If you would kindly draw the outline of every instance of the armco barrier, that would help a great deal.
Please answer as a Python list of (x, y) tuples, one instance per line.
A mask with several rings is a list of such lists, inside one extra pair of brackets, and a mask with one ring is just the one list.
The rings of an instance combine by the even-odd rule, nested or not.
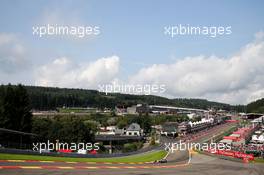
[(151, 151), (158, 150), (162, 150), (163, 148), (159, 146), (152, 146), (150, 147), (144, 148), (137, 151), (130, 152), (126, 153), (122, 153), (104, 154), (86, 154), (70, 153), (56, 152), (44, 153), (40, 153), (35, 151), (29, 150), (12, 149), (6, 148), (0, 148), (0, 153), (18, 154), (37, 155), (53, 156), (64, 157), (70, 157), (89, 158), (101, 158), (120, 157), (132, 155), (138, 154)]
[(233, 161), (238, 162), (242, 162), (242, 159), (234, 158), (229, 156), (225, 156), (216, 154), (213, 154), (209, 152), (203, 151), (197, 151), (201, 154), (203, 154), (209, 156), (216, 157), (221, 159)]
[(208, 150), (209, 153), (215, 154), (219, 155), (228, 156), (235, 158), (243, 159), (254, 160), (254, 155), (252, 154), (246, 154), (241, 152), (229, 150)]

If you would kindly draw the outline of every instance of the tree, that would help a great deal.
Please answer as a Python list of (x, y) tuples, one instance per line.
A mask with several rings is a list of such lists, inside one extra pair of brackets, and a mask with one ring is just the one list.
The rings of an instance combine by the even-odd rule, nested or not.
[[(0, 127), (3, 128), (20, 131), (25, 132), (31, 132), (32, 124), (32, 116), (30, 106), (29, 98), (26, 90), (22, 85), (14, 86), (10, 85), (4, 86), (2, 85), (0, 89)], [(3, 135), (3, 133), (1, 136), (1, 140), (6, 143), (7, 142), (14, 142), (16, 143), (21, 142), (23, 136), (23, 143), (30, 143), (30, 137), (28, 136), (17, 135), (8, 133), (8, 134)], [(20, 141), (17, 140), (20, 139)]]
[(264, 98), (261, 99), (257, 100), (251, 103), (250, 103), (246, 106), (247, 112), (263, 113), (264, 113)]
[(5, 93), (5, 89), (3, 85), (1, 85), (0, 88), (0, 127), (3, 127), (3, 129), (7, 122), (7, 119), (5, 115), (4, 114), (4, 110), (5, 112), (4, 107), (4, 103)]
[(27, 132), (31, 132), (32, 126), (32, 115), (30, 106), (29, 97), (26, 90), (22, 85), (18, 85), (15, 90), (15, 100), (16, 104), (15, 107), (17, 108), (16, 113), (16, 115), (18, 115), (20, 128), (20, 131)]
[(84, 124), (87, 128), (91, 129), (91, 131), (95, 134), (98, 130), (98, 128), (100, 124), (97, 122), (93, 120), (86, 120), (83, 122)]
[(117, 126), (120, 130), (121, 129), (127, 126), (128, 124), (128, 123), (127, 119), (122, 117), (123, 118), (120, 118), (117, 124)]
[(127, 143), (125, 144), (124, 144), (123, 148), (123, 152), (130, 152), (138, 150), (137, 149), (137, 145), (134, 143)]
[[(31, 102), (31, 106), (33, 109), (46, 110), (54, 110), (58, 107), (66, 106), (67, 107), (77, 106), (80, 107), (88, 107), (86, 106), (102, 108), (107, 107), (112, 109), (116, 106), (121, 104), (126, 107), (136, 104), (144, 103), (151, 104), (166, 105), (182, 107), (186, 107), (207, 109), (213, 107), (217, 109), (224, 109), (228, 110), (234, 107), (226, 104), (208, 101), (203, 99), (171, 99), (150, 95), (143, 95), (121, 94), (116, 93), (105, 95), (106, 94), (93, 90), (76, 89), (56, 88), (46, 87), (26, 86), (26, 88), (29, 94)], [(114, 117), (114, 112), (110, 114)]]
[(10, 129), (17, 130), (25, 132), (31, 132), (32, 122), (32, 116), (29, 102), (29, 98), (26, 89), (21, 85), (16, 86), (14, 87), (9, 84), (7, 87), (5, 87), (1, 86), (0, 101), (0, 117), (1, 122), (0, 123), (0, 127)]
[(150, 145), (155, 145), (155, 138), (152, 136), (151, 135)]
[(112, 125), (116, 125), (117, 123), (117, 118), (116, 117), (112, 117), (107, 120), (107, 123), (110, 127)]
[(43, 142), (45, 142), (49, 139), (50, 135), (51, 125), (52, 127), (52, 121), (50, 119), (42, 118), (34, 118), (32, 125), (32, 133), (34, 133), (38, 134), (38, 138), (37, 136), (36, 141)]
[(128, 117), (129, 119), (128, 124), (134, 123), (138, 123), (140, 126), (144, 131), (144, 133), (150, 133), (151, 129), (151, 125), (152, 121), (151, 122), (151, 117), (147, 115), (142, 115), (138, 116), (136, 115), (132, 115)]
[(62, 115), (60, 118), (56, 119), (34, 119), (33, 126), (33, 131), (40, 136), (38, 141), (42, 141), (47, 142), (45, 141), (50, 140), (50, 142), (55, 142), (57, 139), (61, 142), (74, 143), (87, 142), (93, 142), (94, 140), (94, 135), (97, 130), (97, 127), (98, 123), (94, 121), (84, 121), (78, 118), (64, 118)]

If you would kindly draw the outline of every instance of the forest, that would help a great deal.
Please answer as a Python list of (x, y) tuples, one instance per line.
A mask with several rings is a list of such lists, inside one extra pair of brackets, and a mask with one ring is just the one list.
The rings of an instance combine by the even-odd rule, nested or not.
[(30, 98), (30, 102), (32, 109), (41, 110), (54, 110), (59, 107), (90, 107), (103, 108), (105, 107), (114, 109), (113, 108), (118, 105), (121, 105), (125, 107), (144, 103), (151, 105), (167, 105), (181, 107), (185, 107), (205, 109), (212, 108), (218, 109), (233, 110), (244, 110), (242, 106), (230, 106), (232, 105), (217, 102), (209, 101), (205, 99), (193, 99), (181, 98), (169, 99), (164, 97), (149, 95), (137, 95), (114, 93), (106, 94), (95, 90), (77, 89), (58, 88), (52, 87), (25, 86)]
[(264, 98), (257, 100), (248, 104), (246, 108), (247, 108), (247, 112), (260, 113), (264, 113)]
[[(40, 118), (32, 116), (32, 110), (55, 110), (59, 107), (65, 106), (68, 107), (92, 107), (101, 108), (108, 107), (113, 109), (117, 105), (130, 106), (135, 104), (142, 103), (197, 108), (206, 109), (211, 108), (231, 110), (247, 112), (253, 112), (264, 113), (264, 99), (258, 100), (247, 105), (242, 105), (234, 106), (227, 104), (209, 101), (202, 99), (170, 99), (163, 97), (148, 95), (108, 94), (109, 95), (93, 90), (56, 88), (16, 85), (9, 85), (0, 85), (0, 128), (8, 129), (28, 133), (33, 133), (39, 135), (36, 137), (23, 137), (23, 143), (29, 144), (33, 141), (43, 141), (49, 139), (53, 140), (59, 138), (64, 141), (93, 141), (95, 133), (97, 132), (99, 126), (117, 125), (120, 129), (134, 122), (139, 124), (144, 130), (145, 134), (150, 134), (152, 125), (158, 125), (168, 121), (173, 122), (181, 122), (189, 120), (186, 115), (176, 115), (174, 116), (160, 115), (152, 117), (145, 114), (142, 118), (142, 114), (138, 115), (116, 116), (114, 112), (107, 115), (97, 113), (93, 113), (82, 117), (66, 116), (59, 116), (52, 118)], [(0, 132), (1, 142), (6, 144), (15, 143), (14, 147), (18, 147), (18, 140), (22, 137), (11, 133), (8, 134)]]

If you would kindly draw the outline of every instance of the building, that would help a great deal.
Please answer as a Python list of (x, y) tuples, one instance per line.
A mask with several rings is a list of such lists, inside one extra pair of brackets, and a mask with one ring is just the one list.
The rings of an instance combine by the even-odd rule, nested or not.
[(252, 135), (251, 142), (251, 143), (260, 144), (264, 144), (264, 133), (260, 134), (256, 134)]
[(133, 105), (135, 106), (127, 107), (127, 114), (137, 114), (137, 109), (136, 105)]
[(122, 116), (126, 114), (127, 114), (127, 108), (126, 108), (123, 106), (122, 106), (118, 105), (120, 106), (115, 106), (115, 111), (116, 115), (122, 115)]
[(111, 136), (109, 135), (124, 136), (143, 136), (143, 129), (141, 129), (139, 124), (135, 123), (133, 123), (128, 126), (121, 129), (120, 129), (116, 126), (107, 126), (106, 128), (104, 127), (100, 128), (100, 130), (97, 135), (107, 135)]
[(123, 133), (123, 129), (120, 129), (116, 126), (109, 126), (105, 127), (101, 127), (99, 133), (98, 131), (98, 135), (122, 135)]
[(150, 105), (149, 108), (151, 113), (159, 113), (157, 112), (163, 113), (165, 112), (169, 114), (183, 113), (186, 114), (195, 113), (201, 115), (205, 113), (206, 112), (208, 112), (208, 110), (201, 109), (189, 108), (178, 107), (168, 106), (154, 105)]
[(189, 123), (191, 127), (191, 132), (195, 132), (200, 131), (207, 128), (211, 127), (213, 125), (214, 119), (212, 118), (207, 119), (203, 118), (201, 119), (203, 120), (194, 122), (189, 122)]
[(251, 122), (253, 125), (254, 126), (258, 125), (259, 124), (264, 124), (264, 115), (262, 116), (251, 121)]
[(115, 107), (115, 111), (117, 115), (124, 115), (129, 114), (136, 115), (144, 113), (147, 114), (145, 113), (149, 113), (149, 106), (146, 104), (136, 104), (138, 105), (129, 106), (131, 107), (117, 106)]
[(178, 125), (178, 130), (181, 136), (182, 135), (186, 135), (186, 134), (191, 132), (191, 127), (189, 123), (187, 122), (183, 122)]
[(161, 135), (176, 137), (178, 134), (178, 125), (180, 125), (176, 122), (167, 122), (163, 124), (162, 127), (161, 131)]
[(263, 114), (257, 113), (248, 113), (246, 114), (242, 114), (242, 119), (247, 120), (252, 120), (260, 117), (264, 115)]
[(124, 130), (124, 133), (122, 134), (129, 136), (141, 136), (143, 135), (143, 131), (140, 127), (140, 125), (136, 123), (134, 123), (130, 124), (127, 128), (122, 129)]
[(136, 112), (139, 114), (145, 113), (149, 113), (149, 106), (146, 104), (137, 104), (136, 108)]
[(224, 136), (223, 138), (224, 139), (219, 142), (224, 143), (229, 143), (233, 145), (231, 146), (237, 146), (235, 147), (246, 144), (251, 138), (251, 135), (255, 132), (257, 128), (255, 127), (250, 126), (248, 127), (238, 128), (238, 129), (228, 136)]

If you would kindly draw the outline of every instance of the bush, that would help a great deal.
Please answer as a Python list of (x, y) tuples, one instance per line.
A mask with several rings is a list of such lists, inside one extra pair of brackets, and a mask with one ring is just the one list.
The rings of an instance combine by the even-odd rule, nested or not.
[(137, 144), (133, 143), (126, 143), (125, 145), (124, 143), (123, 152), (130, 152), (138, 150), (137, 149)]
[(155, 137), (153, 135), (151, 136), (150, 145), (155, 145)]
[(143, 147), (143, 142), (134, 142), (132, 143), (128, 143), (124, 144), (123, 148), (123, 152), (130, 152), (135, 151)]

